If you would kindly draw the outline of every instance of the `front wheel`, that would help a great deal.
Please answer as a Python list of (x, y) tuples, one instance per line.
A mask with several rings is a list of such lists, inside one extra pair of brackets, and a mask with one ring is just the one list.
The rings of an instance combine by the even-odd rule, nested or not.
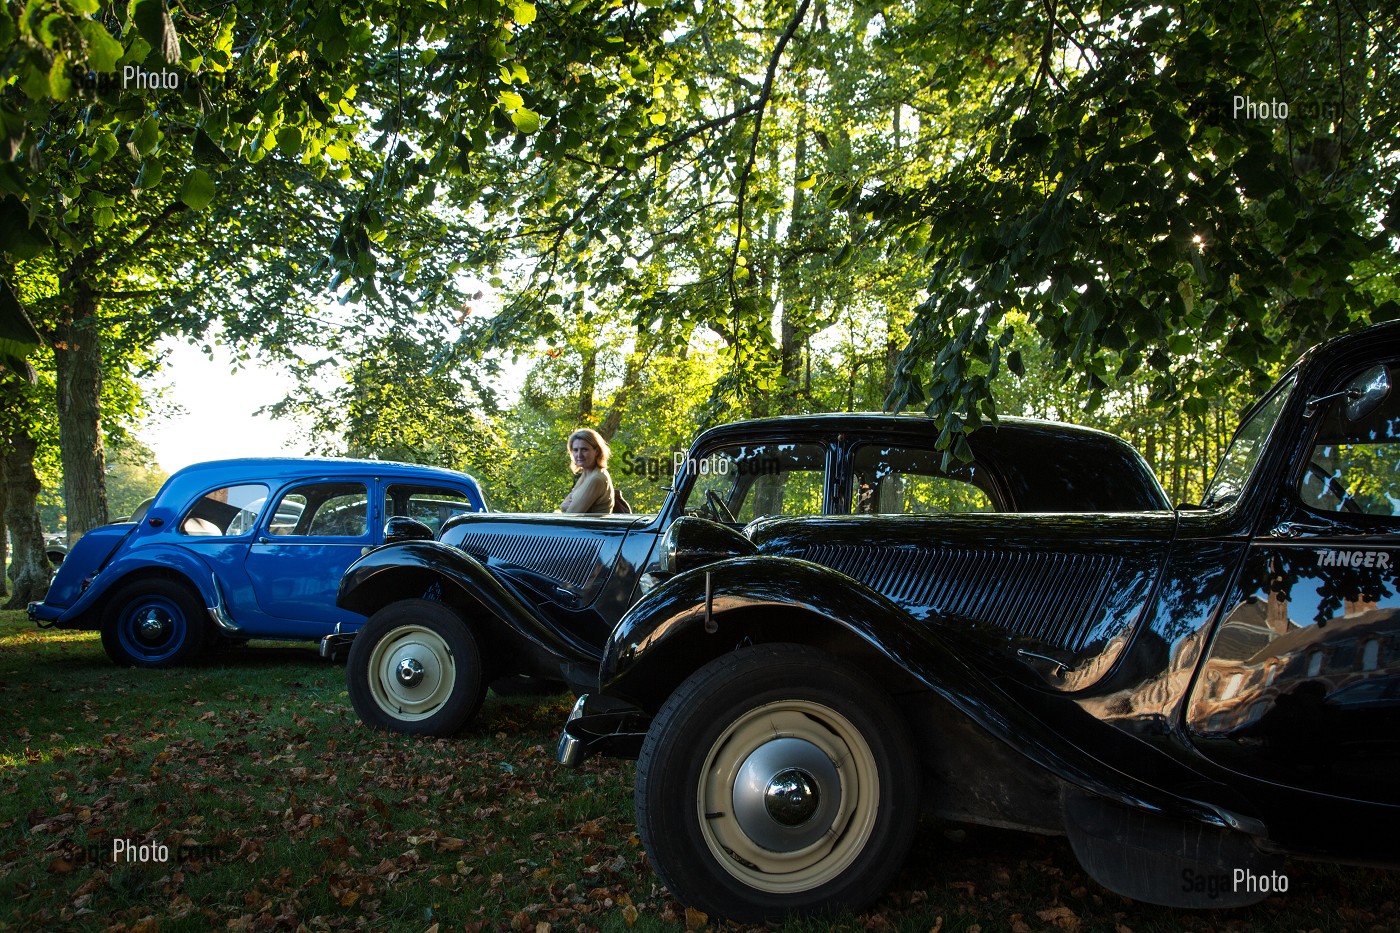
[(117, 591), (108, 603), (101, 625), (101, 642), (111, 661), (123, 666), (159, 668), (183, 665), (193, 660), (200, 654), (210, 637), (210, 622), (195, 593), (186, 586), (169, 579), (148, 579), (131, 583)]
[(374, 613), (352, 642), (346, 668), (348, 694), (360, 719), (372, 727), (413, 735), (448, 736), (458, 732), (479, 710), (486, 690), (480, 651), (471, 630), (452, 610), (441, 603), (412, 598), (390, 604)]
[(746, 923), (787, 915), (860, 909), (875, 898), (897, 873), (912, 842), (917, 818), (919, 772), (905, 725), (887, 694), (861, 673), (806, 645), (752, 645), (711, 662), (687, 679), (665, 703), (651, 725), (638, 760), (635, 801), (639, 835), (657, 873), (680, 901), (711, 913)]

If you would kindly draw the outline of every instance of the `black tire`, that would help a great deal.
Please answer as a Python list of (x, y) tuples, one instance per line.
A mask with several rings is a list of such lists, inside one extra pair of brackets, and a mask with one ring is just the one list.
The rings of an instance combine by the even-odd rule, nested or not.
[(180, 666), (195, 660), (212, 638), (211, 622), (196, 593), (186, 585), (169, 579), (149, 579), (131, 583), (119, 589), (108, 601), (101, 625), (101, 638), (104, 649), (112, 661), (118, 665), (157, 668)]
[(411, 735), (448, 736), (456, 733), (480, 710), (486, 690), (481, 654), (471, 628), (453, 611), (441, 603), (419, 599), (406, 599), (391, 604), (374, 613), (351, 643), (346, 670), (348, 693), (360, 720), (373, 727)]
[[(874, 900), (897, 874), (913, 840), (918, 817), (919, 769), (904, 722), (887, 694), (862, 673), (807, 645), (751, 645), (711, 662), (687, 679), (667, 700), (650, 726), (637, 764), (635, 804), (639, 835), (657, 873), (676, 898), (709, 914), (745, 923), (790, 915), (857, 910)], [(784, 802), (790, 808), (783, 824), (774, 814)], [(772, 793), (786, 777), (786, 793)], [(751, 793), (741, 795), (747, 778)]]

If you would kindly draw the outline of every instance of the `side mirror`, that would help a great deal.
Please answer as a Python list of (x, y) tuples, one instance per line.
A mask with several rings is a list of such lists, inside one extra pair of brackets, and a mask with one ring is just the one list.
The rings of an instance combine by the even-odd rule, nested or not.
[(1345, 417), (1350, 422), (1359, 421), (1376, 410), (1389, 394), (1391, 386), (1386, 367), (1380, 363), (1363, 372), (1342, 390), (1310, 399), (1305, 407), (1304, 416), (1311, 419), (1323, 403), (1338, 398), (1346, 398)]
[(384, 530), (384, 544), (391, 544), (403, 541), (420, 540), (434, 540), (435, 536), (431, 528), (421, 522), (405, 516), (393, 516), (386, 522)]
[(1359, 421), (1376, 410), (1388, 396), (1391, 386), (1386, 366), (1378, 364), (1364, 372), (1347, 387), (1346, 417), (1350, 421)]

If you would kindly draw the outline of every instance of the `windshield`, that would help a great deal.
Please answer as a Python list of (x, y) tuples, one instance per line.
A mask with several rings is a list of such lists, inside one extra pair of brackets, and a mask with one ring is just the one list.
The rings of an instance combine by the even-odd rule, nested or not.
[(1242, 425), (1220, 462), (1202, 503), (1205, 508), (1224, 508), (1230, 506), (1239, 498), (1249, 477), (1263, 452), (1267, 438), (1282, 409), (1296, 379), (1291, 375), (1280, 382)]

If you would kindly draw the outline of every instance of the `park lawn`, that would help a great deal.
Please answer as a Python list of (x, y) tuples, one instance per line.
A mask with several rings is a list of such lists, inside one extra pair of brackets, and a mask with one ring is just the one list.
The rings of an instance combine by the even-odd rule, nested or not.
[[(594, 760), (575, 773), (555, 765), (552, 750), (570, 698), (489, 698), (478, 721), (454, 740), (425, 740), (375, 732), (361, 725), (348, 704), (341, 667), (322, 661), (310, 647), (263, 644), (221, 653), (194, 667), (165, 671), (122, 669), (108, 663), (95, 633), (39, 631), (17, 611), (0, 616), (0, 930), (63, 929), (170, 931), (237, 930), (679, 930), (721, 926), (675, 902), (650, 872), (632, 826), (631, 763)], [(1290, 892), (1243, 910), (1180, 912), (1137, 904), (1103, 890), (1083, 875), (1063, 839), (926, 822), (907, 866), (892, 889), (865, 915), (785, 924), (782, 930), (1028, 931), (1390, 931), (1400, 913), (1400, 873), (1289, 863)], [(113, 862), (113, 844), (121, 840), (165, 847), (168, 862)]]

